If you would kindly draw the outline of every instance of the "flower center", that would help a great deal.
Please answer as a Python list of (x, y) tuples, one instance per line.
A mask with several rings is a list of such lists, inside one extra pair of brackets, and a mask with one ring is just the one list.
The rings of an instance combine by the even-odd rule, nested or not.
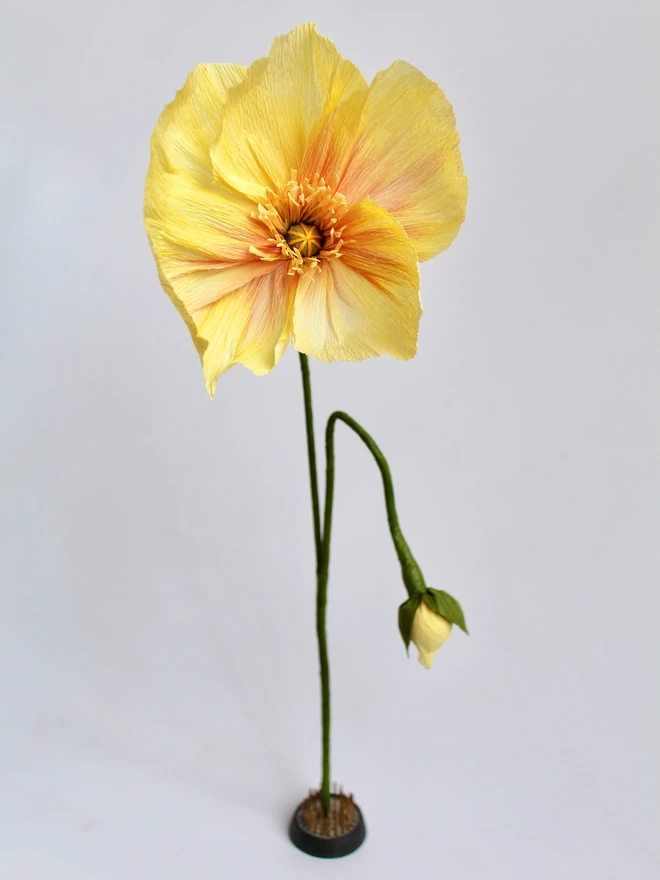
[(250, 246), (250, 251), (264, 260), (271, 261), (289, 260), (289, 275), (320, 269), (320, 260), (340, 258), (344, 227), (337, 226), (347, 209), (346, 200), (336, 189), (336, 182), (330, 186), (316, 173), (311, 180), (306, 177), (299, 181), (297, 171), (291, 171), (291, 179), (276, 192), (268, 189), (265, 204), (258, 204), (258, 211), (252, 215), (263, 224), (268, 234), (263, 247)]
[(306, 258), (313, 257), (320, 252), (323, 244), (323, 238), (318, 229), (314, 226), (303, 223), (298, 223), (289, 227), (284, 237), (288, 245), (293, 249), (297, 249), (300, 253), (301, 257)]

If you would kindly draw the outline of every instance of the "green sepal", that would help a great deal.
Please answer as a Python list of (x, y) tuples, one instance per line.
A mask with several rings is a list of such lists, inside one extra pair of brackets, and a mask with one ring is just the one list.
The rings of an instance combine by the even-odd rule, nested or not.
[(422, 593), (416, 593), (399, 606), (398, 618), (399, 628), (402, 637), (407, 651), (408, 652), (411, 636), (413, 620), (422, 598)]
[(428, 588), (423, 597), (427, 604), (432, 610), (441, 615), (468, 634), (463, 611), (458, 601), (449, 594), (444, 591)]

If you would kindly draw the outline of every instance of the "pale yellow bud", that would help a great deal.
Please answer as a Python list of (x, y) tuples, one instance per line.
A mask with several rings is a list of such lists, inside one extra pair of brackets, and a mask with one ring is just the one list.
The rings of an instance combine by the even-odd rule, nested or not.
[(432, 610), (422, 598), (413, 620), (410, 638), (419, 651), (418, 661), (427, 669), (431, 668), (435, 652), (444, 644), (451, 632), (452, 624), (448, 619)]

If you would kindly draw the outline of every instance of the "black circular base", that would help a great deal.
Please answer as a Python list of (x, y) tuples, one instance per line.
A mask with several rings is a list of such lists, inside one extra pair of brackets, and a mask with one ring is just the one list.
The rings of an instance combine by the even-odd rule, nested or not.
[(293, 844), (300, 850), (309, 855), (326, 859), (343, 857), (352, 853), (360, 847), (366, 836), (366, 826), (360, 809), (355, 805), (358, 817), (358, 822), (348, 833), (335, 837), (328, 837), (315, 834), (307, 830), (300, 821), (301, 803), (296, 810), (292, 818), (289, 829), (289, 836)]

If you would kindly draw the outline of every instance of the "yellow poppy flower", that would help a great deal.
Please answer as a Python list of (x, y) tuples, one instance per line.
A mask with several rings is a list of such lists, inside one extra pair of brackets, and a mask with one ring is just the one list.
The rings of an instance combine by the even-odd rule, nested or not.
[(429, 259), (450, 245), (464, 220), (467, 191), (452, 108), (440, 88), (407, 62), (397, 61), (368, 84), (354, 65), (341, 57), (331, 41), (318, 35), (314, 25), (304, 24), (275, 40), (269, 55), (246, 68), (231, 64), (200, 64), (191, 72), (184, 87), (161, 114), (153, 134), (145, 197), (145, 222), (162, 284), (186, 322), (200, 355), (208, 392), (213, 395), (218, 375), (239, 362), (260, 376), (274, 368), (290, 340), (297, 350), (324, 361), (356, 361), (383, 353), (402, 360), (415, 356), (420, 312), (418, 261)]

